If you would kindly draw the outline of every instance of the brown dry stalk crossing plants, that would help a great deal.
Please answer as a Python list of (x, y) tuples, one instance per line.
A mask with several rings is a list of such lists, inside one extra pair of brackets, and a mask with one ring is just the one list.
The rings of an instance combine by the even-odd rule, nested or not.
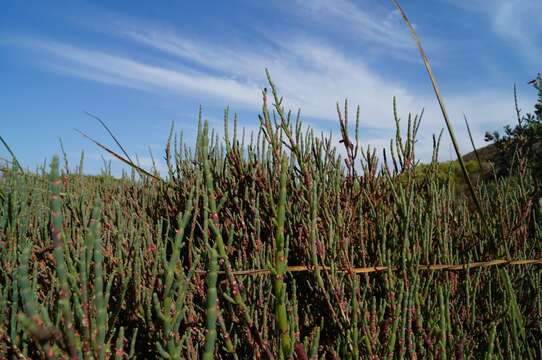
[[(469, 269), (484, 268), (507, 265), (542, 265), (542, 258), (540, 259), (533, 259), (511, 260), (500, 259), (482, 262), (475, 262), (463, 264), (427, 264), (429, 265), (420, 264), (416, 267), (420, 271), (465, 271)], [(362, 274), (389, 271), (398, 271), (401, 269), (397, 266), (375, 266), (371, 267), (342, 268), (334, 270), (341, 273)], [(285, 272), (314, 272), (317, 268), (320, 270), (332, 270), (332, 268), (328, 266), (315, 266), (298, 265), (296, 266), (287, 266)], [(233, 274), (238, 275), (247, 275), (251, 276), (272, 274), (272, 271), (267, 269), (251, 269), (247, 270), (241, 270), (233, 271)], [(224, 272), (218, 272), (218, 274), (224, 274)]]

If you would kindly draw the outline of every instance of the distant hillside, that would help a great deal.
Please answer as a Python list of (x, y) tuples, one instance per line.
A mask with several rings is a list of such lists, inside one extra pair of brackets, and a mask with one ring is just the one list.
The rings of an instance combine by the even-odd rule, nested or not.
[[(490, 144), (486, 146), (478, 149), (477, 150), (478, 154), (481, 160), (490, 162), (494, 161), (495, 158), (498, 152), (498, 150), (495, 144)], [(466, 161), (477, 161), (475, 151), (473, 151), (463, 156), (463, 160)]]

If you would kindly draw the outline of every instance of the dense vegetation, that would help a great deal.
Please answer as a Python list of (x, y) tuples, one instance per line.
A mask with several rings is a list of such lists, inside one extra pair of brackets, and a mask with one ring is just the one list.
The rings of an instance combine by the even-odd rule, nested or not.
[(511, 174), (510, 169), (519, 169), (521, 174), (528, 166), (534, 175), (538, 176), (542, 175), (542, 133), (542, 79), (540, 75), (534, 80), (530, 81), (538, 91), (538, 100), (535, 106), (534, 113), (521, 114), (521, 110), (517, 106), (517, 99), (516, 101), (517, 123), (514, 127), (506, 126), (503, 135), (496, 131), (492, 133), (486, 133), (486, 141), (492, 142), (496, 150), (496, 154), (492, 158), (497, 168), (497, 173), (506, 176)]
[[(353, 127), (349, 123), (348, 105), (338, 111), (344, 152), (334, 148), (330, 139), (302, 129), (301, 120), (285, 110), (272, 82), (270, 95), (264, 90), (259, 133), (239, 137), (235, 121), (232, 135), (226, 110), (224, 139), (219, 139), (201, 119), (195, 146), (184, 144), (182, 137), (170, 136), (165, 155), (169, 171), (165, 180), (135, 172), (123, 178), (83, 176), (81, 164), (74, 172), (66, 161), (61, 171), (57, 157), (42, 174), (22, 173), (15, 164), (0, 181), (0, 357), (27, 358), (224, 358), (332, 358), (351, 359), (500, 358), (533, 359), (542, 357), (542, 207), (535, 167), (510, 164), (508, 176), (480, 176), (474, 188), (481, 204), (481, 213), (455, 180), (458, 168), (437, 163), (438, 140), (432, 164), (417, 165), (415, 151), (418, 117), (409, 118), (404, 134), (397, 118), (397, 135), (379, 162), (375, 151), (358, 144), (359, 110)], [(496, 264), (471, 264), (496, 259), (540, 259), (531, 263)], [(524, 152), (516, 158), (532, 163)], [(460, 266), (427, 267), (431, 264)], [(472, 171), (478, 163), (467, 164)]]

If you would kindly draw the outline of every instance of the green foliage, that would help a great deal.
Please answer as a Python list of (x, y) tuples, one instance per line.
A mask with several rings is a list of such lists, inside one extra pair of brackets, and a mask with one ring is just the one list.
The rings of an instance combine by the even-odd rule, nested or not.
[[(409, 178), (412, 177), (420, 181), (427, 181), (428, 177), (437, 184), (441, 186), (446, 184), (459, 196), (467, 194), (468, 190), (468, 186), (463, 175), (460, 165), (456, 160), (436, 163), (426, 164), (418, 164), (415, 168), (413, 174), (403, 174), (397, 178), (404, 184), (408, 183)], [(482, 169), (480, 169), (480, 165), (476, 160), (471, 160), (464, 163), (472, 181), (475, 184), (480, 184), (485, 181), (488, 187), (488, 182), (492, 180), (492, 163), (485, 161), (482, 162)]]
[(534, 113), (528, 113), (522, 116), (516, 100), (517, 120), (517, 124), (513, 127), (507, 125), (504, 129), (504, 135), (500, 135), (498, 132), (486, 133), (486, 141), (492, 142), (498, 148), (498, 153), (494, 160), (497, 165), (497, 169), (501, 175), (524, 174), (527, 167), (537, 176), (542, 175), (542, 78), (539, 74), (535, 80), (530, 81), (538, 92), (538, 100), (535, 106)]
[[(536, 265), (444, 271), (420, 271), (420, 264), (463, 264), (501, 256), (510, 259), (539, 258), (542, 251), (542, 209), (532, 168), (526, 167), (521, 176), (488, 179), (489, 165), (480, 171), (478, 161), (466, 162), (474, 177), (485, 221), (467, 196), (460, 169), (456, 162), (416, 165), (415, 148), (419, 117), (408, 117), (405, 135), (395, 108), (397, 132), (381, 162), (374, 151), (359, 144), (359, 111), (356, 117), (356, 134), (349, 134), (348, 104), (339, 113), (344, 157), (329, 139), (304, 129), (300, 118), (285, 110), (275, 84), (270, 83), (272, 100), (264, 90), (260, 128), (249, 137), (238, 133), (236, 119), (230, 135), (229, 112), (225, 112), (225, 134), (223, 142), (201, 117), (195, 147), (171, 135), (166, 152), (168, 175), (163, 181), (147, 177), (84, 176), (77, 171), (60, 170), (57, 157), (42, 175), (10, 170), (0, 183), (0, 357), (109, 359), (114, 358), (220, 359), (269, 358), (420, 358), (540, 358), (542, 354), (542, 274)], [(394, 265), (396, 270), (357, 275), (346, 268)], [(286, 266), (309, 265), (311, 272), (290, 272)], [(253, 269), (270, 271), (267, 276)], [(435, 141), (435, 160), (439, 143)]]

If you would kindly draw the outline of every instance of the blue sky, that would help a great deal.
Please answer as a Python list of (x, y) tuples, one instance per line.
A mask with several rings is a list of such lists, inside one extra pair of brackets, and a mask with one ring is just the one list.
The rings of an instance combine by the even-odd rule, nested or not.
[[(86, 170), (93, 173), (100, 172), (102, 153), (72, 129), (78, 128), (108, 145), (113, 143), (96, 121), (84, 114), (86, 110), (103, 118), (132, 155), (137, 153), (143, 165), (149, 166), (149, 147), (157, 158), (161, 157), (171, 121), (192, 143), (199, 104), (203, 106), (205, 115), (217, 130), (221, 130), (223, 109), (227, 106), (239, 114), (240, 122), (249, 131), (257, 128), (262, 88), (266, 85), (264, 68), (268, 67), (285, 100), (286, 106), (295, 110), (301, 108), (302, 119), (318, 131), (338, 130), (334, 103), (348, 98), (350, 105), (361, 105), (362, 142), (379, 147), (385, 146), (393, 132), (392, 97), (397, 95), (399, 112), (402, 118), (426, 108), (417, 144), (419, 157), (428, 160), (431, 150), (431, 136), (444, 126), (414, 44), (390, 2), (383, 0), (196, 1), (140, 2), (131, 1), (55, 2), (6, 0), (0, 13), (0, 71), (2, 82), (0, 109), (0, 135), (6, 139), (26, 167), (33, 168), (60, 150), (58, 138), (62, 138), (71, 163), (76, 165), (81, 149), (86, 153)], [(542, 24), (532, 15), (542, 13), (542, 2), (535, 0), (403, 0), (402, 4), (421, 37), (444, 95), (464, 152), (469, 150), (462, 115), (467, 113), (478, 145), (483, 145), (484, 131), (498, 129), (514, 121), (513, 84), (518, 84), (521, 108), (530, 111), (535, 94), (526, 83), (540, 71)], [(442, 147), (441, 158), (450, 158), (450, 148), (447, 141)], [(8, 157), (6, 150), (0, 148), (0, 157)], [(114, 171), (119, 172), (120, 164), (113, 164)]]

